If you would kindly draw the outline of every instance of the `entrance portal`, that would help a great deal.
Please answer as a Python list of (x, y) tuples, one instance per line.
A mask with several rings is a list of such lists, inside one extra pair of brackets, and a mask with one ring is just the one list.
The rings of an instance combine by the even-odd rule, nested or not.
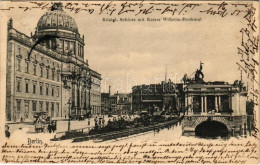
[(228, 129), (226, 125), (220, 122), (216, 121), (204, 121), (195, 128), (195, 135), (201, 137), (205, 138), (207, 137), (214, 138), (219, 136), (222, 137), (227, 137), (228, 135)]

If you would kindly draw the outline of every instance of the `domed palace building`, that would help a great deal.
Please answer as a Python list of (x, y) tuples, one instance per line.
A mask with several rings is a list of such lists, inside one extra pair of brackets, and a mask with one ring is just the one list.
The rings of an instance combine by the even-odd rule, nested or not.
[(35, 33), (28, 36), (14, 28), (15, 23), (11, 18), (8, 23), (7, 59), (6, 92), (6, 121), (22, 122), (34, 120), (34, 116), (41, 113), (46, 114), (53, 119), (68, 118), (69, 114), (72, 116), (94, 116), (101, 113), (101, 74), (91, 69), (90, 68), (84, 53), (84, 35), (80, 35), (76, 22), (73, 18), (63, 11), (61, 3), (56, 3), (39, 19)]

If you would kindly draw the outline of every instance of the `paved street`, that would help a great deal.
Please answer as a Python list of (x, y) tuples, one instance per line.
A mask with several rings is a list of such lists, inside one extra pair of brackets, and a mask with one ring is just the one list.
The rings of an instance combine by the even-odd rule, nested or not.
[[(61, 137), (64, 132), (68, 130), (68, 120), (58, 120), (57, 123), (57, 129), (55, 133), (36, 133), (35, 130), (35, 126), (32, 122), (30, 123), (12, 123), (6, 124), (9, 126), (9, 130), (11, 134), (10, 139), (10, 140), (19, 142), (20, 143), (27, 143), (28, 139), (28, 138), (35, 139), (39, 138), (45, 142), (46, 142), (55, 137)], [(71, 130), (87, 128), (87, 129), (83, 130), (86, 131), (90, 130), (86, 127), (89, 127), (90, 129), (94, 127), (95, 123), (94, 120), (96, 116), (94, 116), (94, 117), (90, 119), (90, 125), (88, 125), (88, 119), (87, 119), (83, 121), (79, 121), (75, 120), (71, 121)], [(109, 119), (112, 121), (113, 121), (113, 117), (116, 117), (117, 119), (117, 116), (110, 117), (104, 116), (105, 120), (105, 124), (106, 126)], [(131, 116), (132, 120), (138, 116)], [(71, 138), (70, 140), (67, 141), (71, 141)]]
[[(20, 130), (18, 129), (21, 128), (24, 130), (28, 130), (27, 134), (28, 133), (34, 134), (35, 132), (35, 125), (32, 123), (18, 123), (14, 124), (9, 124), (10, 129), (9, 130), (11, 134), (16, 130)], [(83, 120), (85, 121), (71, 120), (71, 127), (70, 129), (72, 130), (85, 128), (93, 128), (95, 124), (94, 119), (95, 121), (95, 117), (91, 118), (90, 119), (90, 125), (88, 125), (88, 119)], [(67, 131), (68, 129), (68, 120), (58, 120), (57, 123), (57, 128), (56, 133), (63, 132)], [(117, 116), (109, 117), (106, 115), (104, 116), (105, 119), (105, 124), (106, 126), (109, 119), (112, 121), (113, 121), (113, 117), (116, 117), (117, 119)], [(132, 117), (132, 121), (134, 119), (133, 115)], [(103, 116), (99, 116), (98, 118), (100, 117), (104, 117)], [(84, 131), (89, 130), (87, 129)]]

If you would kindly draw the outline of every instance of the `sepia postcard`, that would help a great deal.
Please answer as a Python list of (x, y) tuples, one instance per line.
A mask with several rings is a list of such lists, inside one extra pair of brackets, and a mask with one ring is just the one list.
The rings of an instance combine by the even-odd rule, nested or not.
[(81, 1), (0, 1), (0, 42), (1, 61), (0, 74), (1, 93), (0, 110), (0, 163), (47, 164), (55, 163), (64, 164), (259, 164), (259, 1)]

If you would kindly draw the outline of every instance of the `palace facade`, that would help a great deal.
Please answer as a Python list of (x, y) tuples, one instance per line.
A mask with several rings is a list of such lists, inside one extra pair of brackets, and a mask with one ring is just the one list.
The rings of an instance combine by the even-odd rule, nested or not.
[(84, 36), (80, 35), (78, 28), (74, 19), (62, 10), (62, 3), (55, 3), (52, 7), (50, 11), (46, 12), (39, 20), (35, 32), (28, 36), (14, 28), (13, 20), (9, 19), (8, 26), (7, 55), (6, 90), (6, 121), (31, 121), (36, 112), (45, 112), (53, 118), (64, 118), (74, 114), (79, 115), (89, 114), (93, 115), (101, 113), (101, 74), (91, 69), (88, 64), (84, 50)]

